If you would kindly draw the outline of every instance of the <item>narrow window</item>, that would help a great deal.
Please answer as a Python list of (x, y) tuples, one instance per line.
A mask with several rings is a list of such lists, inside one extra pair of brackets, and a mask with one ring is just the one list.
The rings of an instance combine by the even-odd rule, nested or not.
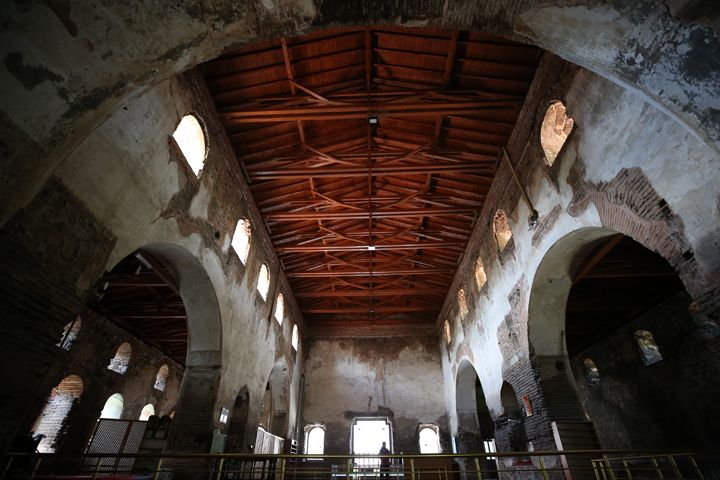
[(56, 442), (60, 433), (65, 425), (66, 419), (74, 404), (81, 397), (83, 390), (83, 381), (78, 375), (71, 375), (64, 378), (52, 391), (40, 415), (37, 419), (34, 425), (33, 430), (37, 436), (43, 436), (36, 449), (42, 453), (51, 453), (55, 451), (56, 446)]
[(270, 279), (267, 266), (263, 264), (260, 269), (258, 277), (257, 290), (263, 300), (267, 300), (267, 296), (269, 289), (270, 283)]
[(317, 425), (306, 427), (306, 434), (305, 453), (310, 455), (315, 454), (322, 455), (324, 452), (324, 445), (325, 431), (324, 427)]
[(438, 431), (437, 427), (433, 425), (429, 425), (420, 427), (419, 435), (420, 453), (423, 454), (436, 454), (440, 453), (440, 445)]
[(586, 380), (589, 385), (596, 385), (600, 383), (600, 376), (599, 371), (592, 359), (586, 358), (583, 362), (585, 376)]
[(452, 340), (451, 335), (451, 327), (449, 321), (446, 319), (444, 322), (444, 329), (446, 341), (448, 345), (450, 344)]
[(659, 362), (663, 359), (658, 347), (651, 332), (644, 330), (637, 330), (634, 334), (644, 365), (650, 365)]
[(296, 351), (297, 351), (299, 342), (299, 334), (298, 330), (297, 325), (294, 325), (292, 330), (291, 341), (292, 348)]
[(192, 115), (186, 115), (181, 120), (172, 136), (195, 175), (199, 176), (204, 164), (206, 156), (206, 144), (204, 131), (197, 118)]
[(64, 328), (63, 334), (60, 341), (57, 345), (65, 350), (69, 351), (71, 347), (75, 341), (80, 331), (81, 327), (81, 319), (79, 316), (73, 321), (68, 323)]
[(155, 410), (153, 405), (152, 404), (148, 404), (143, 407), (139, 419), (141, 421), (147, 421), (151, 416), (155, 415)]
[(478, 290), (482, 289), (486, 282), (487, 278), (482, 260), (479, 256), (476, 261), (475, 268), (475, 278)]
[(284, 298), (283, 294), (279, 294), (276, 300), (276, 305), (275, 309), (274, 316), (279, 325), (282, 325), (284, 316)]
[(231, 243), (232, 248), (233, 248), (243, 264), (244, 265), (246, 264), (249, 252), (251, 233), (250, 224), (248, 220), (244, 219), (239, 219), (236, 226)]
[(123, 396), (119, 393), (115, 393), (108, 398), (100, 414), (100, 418), (111, 419), (119, 419), (121, 418), (124, 406), (124, 401)]
[(467, 301), (464, 289), (460, 289), (457, 293), (459, 314), (462, 321), (464, 321), (467, 316), (468, 312), (468, 308)]
[(222, 406), (219, 418), (219, 422), (224, 424), (228, 424), (227, 423), (229, 419), (229, 411), (227, 408), (223, 407)]
[(118, 348), (114, 357), (110, 362), (107, 368), (120, 374), (123, 374), (127, 371), (132, 352), (131, 345), (127, 342), (123, 342)]
[(165, 363), (159, 369), (156, 375), (154, 386), (155, 389), (164, 392), (166, 388), (169, 374), (169, 368)]
[(510, 228), (507, 216), (504, 210), (501, 209), (496, 212), (493, 222), (493, 230), (499, 252), (501, 253), (509, 242), (512, 237), (512, 232)]
[(543, 120), (541, 128), (540, 140), (545, 156), (546, 163), (551, 167), (567, 139), (574, 125), (573, 119), (567, 116), (565, 107), (562, 102), (558, 101), (550, 105)]

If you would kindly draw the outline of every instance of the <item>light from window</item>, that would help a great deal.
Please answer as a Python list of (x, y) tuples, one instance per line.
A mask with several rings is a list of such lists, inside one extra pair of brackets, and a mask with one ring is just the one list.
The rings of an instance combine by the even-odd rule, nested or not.
[(41, 453), (54, 453), (56, 446), (56, 441), (65, 424), (66, 419), (74, 404), (81, 397), (83, 390), (83, 381), (78, 375), (69, 375), (62, 380), (52, 391), (40, 415), (35, 422), (33, 429), (36, 435), (42, 435), (44, 436), (37, 446), (37, 451)]
[(245, 219), (239, 219), (237, 223), (231, 243), (232, 248), (233, 248), (243, 264), (244, 265), (246, 264), (249, 252), (251, 235), (250, 222)]
[[(494, 453), (497, 451), (496, 447), (496, 443), (494, 437), (483, 441), (484, 447), (484, 451), (487, 453)], [(496, 460), (497, 457), (493, 456), (491, 457), (486, 457), (491, 460)]]
[(444, 329), (446, 341), (448, 345), (450, 344), (452, 340), (451, 335), (451, 327), (449, 321), (446, 319), (444, 322)]
[(219, 422), (224, 424), (228, 424), (227, 423), (229, 419), (229, 411), (227, 408), (223, 407), (222, 406), (219, 418)]
[(65, 350), (69, 351), (71, 347), (75, 341), (78, 335), (81, 328), (81, 319), (79, 316), (73, 321), (68, 323), (64, 328), (63, 334), (60, 341), (57, 345)]
[(151, 416), (155, 415), (155, 410), (153, 405), (152, 404), (148, 404), (143, 407), (139, 419), (141, 421), (147, 421)]
[(174, 139), (194, 173), (198, 177), (204, 165), (206, 154), (206, 145), (204, 132), (199, 122), (195, 116), (191, 115), (185, 115), (181, 120), (173, 134)]
[(493, 230), (499, 252), (501, 253), (509, 242), (512, 237), (512, 232), (505, 211), (501, 209), (496, 212), (493, 222)]
[(298, 330), (297, 325), (294, 325), (292, 330), (291, 341), (292, 348), (296, 351), (297, 351), (299, 342), (299, 334)]
[(123, 342), (118, 348), (114, 357), (110, 362), (107, 368), (120, 374), (123, 374), (127, 371), (132, 352), (131, 345), (127, 342)]
[(440, 445), (437, 427), (426, 426), (420, 429), (419, 433), (420, 453), (423, 454), (436, 454), (440, 453)]
[(634, 334), (637, 344), (639, 348), (644, 365), (650, 365), (662, 361), (662, 356), (651, 332), (644, 330), (637, 330)]
[(257, 290), (263, 300), (267, 300), (267, 296), (269, 289), (270, 283), (270, 279), (268, 269), (264, 263), (261, 267), (258, 275)]
[(587, 357), (583, 362), (584, 370), (586, 381), (589, 385), (595, 385), (599, 384), (601, 380), (600, 376), (599, 371), (593, 360)]
[(111, 419), (121, 419), (122, 413), (124, 406), (124, 401), (123, 396), (119, 393), (115, 393), (108, 398), (100, 414), (100, 418)]
[(308, 454), (315, 454), (322, 455), (324, 452), (324, 444), (325, 430), (320, 426), (313, 426), (308, 429), (306, 438), (305, 453)]
[(545, 160), (550, 167), (553, 164), (567, 139), (573, 127), (574, 123), (573, 119), (567, 116), (565, 107), (562, 102), (557, 101), (550, 105), (542, 123), (540, 135), (540, 140), (545, 156)]
[(466, 296), (464, 291), (465, 290), (461, 288), (458, 292), (457, 296), (458, 300), (458, 305), (460, 318), (464, 321), (468, 313), (468, 306)]
[(482, 289), (486, 282), (487, 278), (482, 260), (479, 256), (476, 261), (475, 268), (475, 278), (478, 290)]
[(154, 388), (162, 392), (164, 392), (166, 388), (169, 374), (169, 369), (167, 365), (163, 364), (159, 369), (156, 375), (155, 383), (154, 384)]
[(279, 294), (276, 300), (276, 306), (274, 314), (274, 317), (280, 326), (283, 322), (284, 312), (284, 298), (283, 294)]

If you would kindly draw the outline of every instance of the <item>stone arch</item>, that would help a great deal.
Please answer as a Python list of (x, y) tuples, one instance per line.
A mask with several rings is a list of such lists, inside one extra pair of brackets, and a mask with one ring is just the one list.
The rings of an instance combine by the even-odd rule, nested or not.
[(33, 427), (35, 434), (43, 436), (36, 449), (42, 453), (50, 453), (55, 452), (65, 436), (63, 431), (66, 426), (70, 412), (83, 394), (84, 383), (80, 376), (72, 374), (62, 379), (57, 386), (52, 389), (44, 407)]
[(280, 359), (274, 365), (268, 377), (262, 411), (267, 417), (266, 430), (274, 435), (281, 437), (287, 437), (289, 433), (289, 426), (288, 422), (289, 418), (290, 384), (290, 374), (288, 366), (284, 359)]
[(465, 359), (459, 363), (455, 383), (456, 389), (455, 404), (457, 424), (455, 432), (458, 438), (458, 449), (461, 453), (482, 449), (482, 440), (492, 438), (494, 434), (494, 426), (478, 374), (473, 364), (469, 360)]
[(247, 386), (243, 386), (236, 397), (231, 413), (230, 420), (228, 427), (226, 446), (226, 451), (231, 453), (244, 452), (248, 452), (253, 440), (252, 436), (253, 432), (249, 431), (248, 425), (249, 407), (249, 392)]

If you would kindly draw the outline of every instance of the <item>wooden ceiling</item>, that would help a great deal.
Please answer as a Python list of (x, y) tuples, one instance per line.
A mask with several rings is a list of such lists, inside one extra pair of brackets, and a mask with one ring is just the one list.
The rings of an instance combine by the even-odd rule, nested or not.
[(437, 318), (472, 229), (494, 177), (499, 152), (509, 138), (535, 72), (541, 53), (539, 49), (471, 32), (372, 27), (325, 31), (298, 38), (278, 39), (247, 46), (200, 66), (215, 104), (307, 324), (313, 327), (359, 325), (432, 325)]

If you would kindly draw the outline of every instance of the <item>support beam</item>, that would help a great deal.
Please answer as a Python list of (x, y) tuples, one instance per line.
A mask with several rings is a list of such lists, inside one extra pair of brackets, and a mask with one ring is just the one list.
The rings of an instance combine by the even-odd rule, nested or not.
[[(367, 277), (371, 275), (371, 271), (333, 271), (311, 272), (286, 272), (286, 277), (291, 278), (323, 278), (325, 279), (333, 277)], [(410, 270), (376, 270), (372, 272), (372, 276), (401, 276), (424, 275), (435, 275), (450, 274), (454, 273), (454, 269), (414, 269)]]
[(378, 210), (371, 213), (366, 211), (360, 212), (356, 211), (346, 212), (269, 212), (264, 215), (267, 220), (274, 221), (303, 220), (310, 220), (323, 219), (327, 220), (366, 219), (372, 214), (372, 217), (377, 219), (382, 218), (413, 217), (434, 216), (432, 217), (463, 215), (474, 215), (476, 210), (472, 208), (427, 208), (423, 209), (418, 209)]
[(397, 166), (374, 166), (370, 173), (367, 167), (322, 167), (291, 169), (259, 170), (249, 172), (252, 181), (284, 179), (334, 177), (347, 177), (388, 176), (419, 175), (450, 172), (457, 173), (468, 173), (483, 174), (489, 179), (493, 178), (493, 169), (487, 165), (463, 163), (463, 164), (407, 165)]
[[(413, 295), (417, 296), (421, 295), (426, 296), (437, 296), (444, 297), (446, 292), (435, 289), (421, 289), (417, 288), (413, 289), (409, 288), (403, 289), (391, 289), (385, 290), (375, 288), (372, 293), (372, 296), (377, 297), (411, 296)], [(333, 292), (302, 292), (293, 294), (297, 298), (335, 298), (342, 297), (363, 298), (371, 296), (371, 291), (355, 290), (340, 290)]]
[(439, 306), (434, 306), (430, 307), (426, 306), (389, 306), (387, 307), (373, 307), (372, 309), (369, 307), (350, 307), (328, 308), (312, 308), (303, 310), (303, 314), (317, 315), (330, 314), (330, 315), (353, 314), (384, 313), (424, 312), (435, 312), (439, 311)]
[(429, 242), (427, 243), (414, 243), (391, 245), (384, 245), (378, 244), (374, 245), (374, 249), (370, 249), (367, 245), (334, 245), (294, 246), (278, 247), (274, 250), (279, 253), (297, 253), (320, 252), (352, 252), (385, 251), (410, 250), (438, 248), (453, 248), (457, 247), (462, 248), (465, 246), (465, 242)]

